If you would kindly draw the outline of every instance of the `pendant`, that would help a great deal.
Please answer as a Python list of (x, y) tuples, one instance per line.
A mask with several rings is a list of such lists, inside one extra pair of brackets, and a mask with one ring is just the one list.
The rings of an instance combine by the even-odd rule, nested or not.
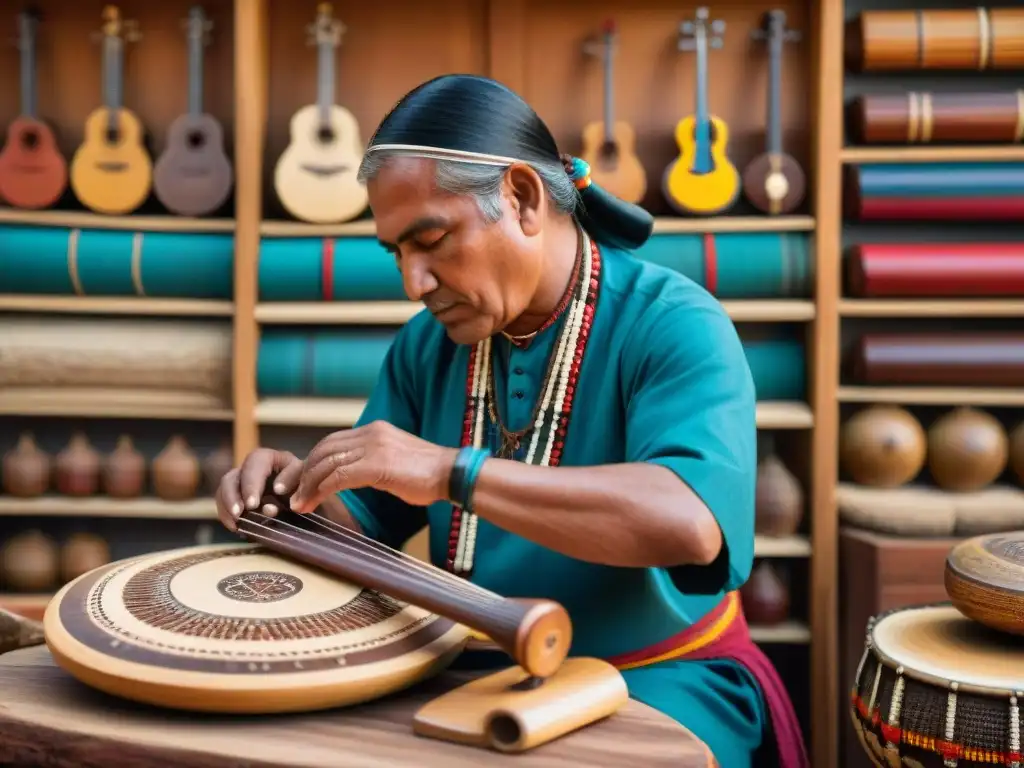
[(519, 435), (507, 432), (504, 428), (501, 428), (501, 444), (498, 453), (498, 458), (513, 459), (521, 444)]

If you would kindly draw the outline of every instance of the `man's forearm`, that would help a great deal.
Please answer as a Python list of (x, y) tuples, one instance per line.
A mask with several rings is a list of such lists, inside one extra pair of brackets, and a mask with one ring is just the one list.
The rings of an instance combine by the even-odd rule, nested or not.
[(478, 515), (501, 528), (576, 559), (621, 567), (664, 567), (685, 564), (710, 564), (722, 547), (721, 532), (716, 520), (700, 499), (671, 471), (659, 465), (638, 463), (583, 467), (538, 467), (508, 460), (490, 459), (483, 464), (473, 492), (472, 509)]
[(362, 529), (358, 522), (350, 512), (338, 494), (331, 494), (322, 501), (319, 509), (320, 513), (332, 521), (348, 529), (358, 533), (363, 533)]

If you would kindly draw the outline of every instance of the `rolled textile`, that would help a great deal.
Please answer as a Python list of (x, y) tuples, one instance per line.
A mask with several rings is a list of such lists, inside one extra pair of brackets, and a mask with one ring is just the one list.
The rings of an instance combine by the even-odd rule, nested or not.
[[(350, 328), (324, 330), (264, 329), (259, 346), (257, 366), (257, 389), (261, 397), (286, 396), (368, 398), (376, 382), (380, 368), (397, 332), (394, 328)], [(742, 342), (755, 383), (758, 400), (802, 400), (805, 396), (806, 368), (803, 344), (785, 338)]]
[(1024, 69), (1024, 8), (979, 8), (959, 9), (882, 10), (866, 11), (847, 23), (844, 49), (847, 67), (861, 71), (956, 70), (1009, 70)]
[(910, 163), (906, 164), (869, 164), (847, 167), (846, 192), (847, 214), (863, 221), (888, 220), (1018, 221), (1024, 219), (1024, 163)]
[[(790, 297), (811, 296), (814, 275), (810, 236), (801, 232), (745, 232), (731, 233), (656, 234), (634, 254), (639, 258), (657, 263), (684, 274), (723, 299)], [(393, 257), (372, 237), (345, 237), (341, 238), (265, 238), (261, 244), (258, 276), (260, 301), (399, 301), (407, 298)]]
[(0, 293), (97, 296), (137, 296), (231, 300), (233, 296), (233, 271), (234, 239), (232, 233), (207, 233), (153, 232), (12, 225), (0, 227)]
[(898, 297), (972, 297), (1024, 296), (1024, 243), (923, 243), (907, 244), (873, 243), (853, 246), (846, 260), (847, 288), (851, 295), (863, 298)]
[(1024, 141), (1024, 90), (943, 93), (939, 92), (874, 93), (858, 96), (851, 105), (850, 118), (851, 133), (857, 142), (868, 144), (935, 144), (960, 142), (979, 143), (1018, 143)]
[(1024, 385), (1024, 334), (1004, 332), (974, 333), (953, 333), (888, 333), (866, 334), (859, 339), (852, 352), (851, 361), (852, 377), (860, 384), (997, 387), (1015, 387)]

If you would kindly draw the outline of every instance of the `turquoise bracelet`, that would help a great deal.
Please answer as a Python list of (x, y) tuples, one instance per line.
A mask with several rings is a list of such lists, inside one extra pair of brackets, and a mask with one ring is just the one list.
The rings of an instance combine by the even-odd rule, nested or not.
[(472, 497), (476, 482), (483, 464), (491, 456), (487, 450), (471, 447), (462, 447), (457, 455), (450, 474), (449, 483), (449, 499), (457, 506), (468, 511), (471, 507)]

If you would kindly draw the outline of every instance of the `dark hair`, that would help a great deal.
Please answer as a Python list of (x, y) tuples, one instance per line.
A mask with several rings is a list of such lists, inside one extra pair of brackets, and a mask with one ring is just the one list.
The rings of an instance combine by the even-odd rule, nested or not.
[[(516, 93), (497, 81), (481, 76), (460, 74), (439, 76), (418, 86), (403, 97), (384, 118), (370, 140), (370, 147), (381, 144), (407, 144), (504, 156), (533, 164), (563, 166), (562, 156), (549, 129), (533, 109)], [(631, 250), (638, 248), (648, 240), (653, 230), (653, 217), (645, 209), (618, 198), (592, 183), (576, 193), (572, 212), (591, 237), (600, 243)]]

